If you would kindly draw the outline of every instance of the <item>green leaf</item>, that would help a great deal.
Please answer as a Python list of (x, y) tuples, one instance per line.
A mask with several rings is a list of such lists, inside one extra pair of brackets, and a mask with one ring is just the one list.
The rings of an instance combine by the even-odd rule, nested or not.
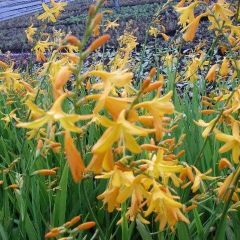
[(137, 224), (137, 229), (141, 236), (143, 240), (152, 240), (151, 234), (150, 233), (148, 229), (147, 229), (145, 225), (138, 220), (136, 220)]

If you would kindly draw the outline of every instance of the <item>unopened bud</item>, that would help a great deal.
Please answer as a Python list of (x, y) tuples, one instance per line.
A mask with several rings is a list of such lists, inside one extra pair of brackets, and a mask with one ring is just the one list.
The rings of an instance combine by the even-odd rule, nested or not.
[(56, 89), (61, 89), (66, 83), (70, 78), (70, 77), (72, 73), (70, 70), (68, 66), (65, 66), (61, 68), (56, 77), (56, 79), (54, 85)]
[(92, 25), (93, 28), (97, 27), (97, 25), (98, 27), (103, 17), (103, 14), (102, 13), (98, 13), (93, 20)]
[(208, 110), (203, 110), (200, 112), (204, 115), (208, 115), (213, 113), (217, 113), (216, 112), (215, 110), (207, 109)]
[(74, 46), (75, 46), (79, 47), (81, 44), (80, 40), (75, 36), (71, 35), (69, 35), (66, 37), (66, 41), (70, 44)]
[(35, 171), (31, 174), (34, 175), (47, 176), (56, 175), (56, 172), (54, 170), (50, 169), (42, 169), (40, 170)]
[(151, 80), (152, 79), (148, 78), (144, 80), (142, 86), (142, 90), (144, 91), (150, 84)]
[(221, 159), (218, 166), (219, 170), (221, 170), (227, 168), (231, 168), (232, 166), (232, 164), (225, 158), (221, 158)]
[(89, 228), (91, 228), (95, 226), (97, 224), (93, 221), (89, 222), (88, 222), (81, 224), (74, 229), (80, 231), (91, 229)]
[(53, 238), (58, 236), (61, 232), (59, 228), (55, 228), (53, 229), (49, 232), (45, 234), (45, 238)]
[(151, 69), (149, 75), (150, 78), (152, 78), (156, 75), (157, 71), (155, 67)]
[(106, 34), (98, 38), (94, 41), (92, 43), (86, 51), (88, 52), (92, 52), (96, 50), (98, 48), (103, 45), (110, 39), (110, 35), (108, 34)]
[(95, 14), (96, 10), (96, 9), (95, 5), (90, 5), (88, 13), (89, 17), (91, 17)]
[(163, 85), (162, 84), (160, 81), (155, 82), (150, 84), (149, 85), (144, 91), (144, 93), (147, 93), (159, 88)]

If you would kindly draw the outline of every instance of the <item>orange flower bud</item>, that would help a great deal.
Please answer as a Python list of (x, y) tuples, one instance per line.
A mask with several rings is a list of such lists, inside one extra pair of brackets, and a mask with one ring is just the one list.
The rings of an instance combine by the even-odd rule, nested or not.
[(152, 79), (148, 78), (144, 80), (142, 86), (142, 90), (144, 91), (150, 84), (151, 80)]
[(194, 176), (192, 170), (192, 168), (190, 167), (186, 167), (186, 173), (190, 181), (193, 182), (194, 180)]
[(50, 146), (50, 148), (53, 149), (61, 147), (61, 143), (53, 142), (55, 143), (51, 143)]
[(142, 165), (140, 165), (139, 168), (141, 171), (146, 171), (148, 169), (148, 165), (146, 164)]
[(110, 35), (108, 34), (106, 34), (98, 38), (93, 42), (92, 43), (86, 51), (88, 52), (92, 52), (96, 50), (98, 48), (103, 45), (110, 39)]
[(43, 143), (42, 139), (39, 139), (37, 145), (37, 151), (40, 151), (42, 148), (44, 143)]
[(208, 110), (203, 110), (200, 112), (204, 115), (208, 115), (214, 113), (216, 113), (216, 110), (206, 109)]
[(57, 89), (61, 89), (66, 83), (70, 78), (72, 72), (70, 70), (68, 66), (64, 66), (64, 68), (63, 66), (57, 74), (56, 77), (54, 84), (54, 87)]
[(216, 72), (218, 68), (218, 64), (214, 64), (209, 70), (205, 79), (209, 81), (215, 81), (216, 77)]
[(184, 209), (186, 213), (187, 212), (188, 212), (192, 210), (193, 209), (197, 208), (197, 205), (195, 204), (193, 204), (189, 206)]
[(142, 144), (141, 147), (143, 150), (152, 151), (156, 151), (160, 148), (158, 146), (150, 144)]
[(64, 141), (66, 157), (68, 161), (72, 175), (73, 179), (75, 182), (79, 182), (82, 178), (85, 171), (85, 166), (83, 162), (82, 158), (79, 152), (74, 144), (74, 142), (69, 132), (66, 132), (65, 135)]
[(56, 175), (56, 172), (54, 170), (48, 169), (42, 169), (40, 170), (35, 171), (31, 174), (34, 175), (47, 176)]
[(71, 35), (69, 35), (66, 37), (66, 41), (70, 44), (74, 46), (78, 46), (78, 48), (81, 44), (80, 40), (75, 36)]
[(167, 41), (171, 38), (166, 34), (164, 33), (160, 33), (164, 40)]
[(176, 158), (180, 158), (181, 157), (185, 154), (185, 150), (181, 150), (176, 156)]
[(3, 180), (0, 180), (0, 185), (1, 185), (5, 182)]
[(89, 17), (91, 17), (95, 14), (96, 10), (96, 9), (95, 5), (90, 5), (88, 12)]
[(156, 75), (157, 71), (155, 67), (154, 67), (150, 70), (149, 77), (152, 78)]
[(226, 159), (228, 158), (221, 158), (221, 159), (218, 166), (219, 170), (221, 170), (225, 168), (231, 168), (232, 166), (232, 164)]
[(95, 226), (97, 224), (93, 221), (89, 222), (88, 222), (81, 224), (74, 229), (82, 231), (84, 230), (87, 230)]
[(49, 232), (45, 234), (45, 238), (52, 238), (57, 237), (60, 233), (61, 232), (60, 229), (56, 228), (53, 229)]
[(9, 189), (17, 189), (18, 187), (18, 185), (16, 184), (12, 184), (7, 187)]
[(93, 20), (92, 25), (95, 29), (96, 26), (97, 28), (100, 23), (103, 17), (103, 14), (102, 13), (98, 13)]
[(73, 218), (70, 220), (71, 225), (73, 225), (78, 222), (80, 221), (81, 217), (79, 216), (77, 216)]
[(203, 100), (202, 103), (202, 105), (210, 107), (213, 107), (213, 104), (207, 101)]
[(145, 90), (144, 88), (144, 93), (147, 93), (159, 88), (162, 86), (162, 82), (158, 81), (153, 83), (151, 83)]

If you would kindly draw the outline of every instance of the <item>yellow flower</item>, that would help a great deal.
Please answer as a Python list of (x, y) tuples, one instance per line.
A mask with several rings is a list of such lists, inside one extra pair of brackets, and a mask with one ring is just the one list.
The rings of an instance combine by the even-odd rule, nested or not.
[(134, 138), (133, 135), (143, 136), (147, 136), (152, 130), (148, 130), (132, 124), (125, 119), (125, 116), (126, 112), (122, 111), (119, 116), (116, 122), (112, 121), (107, 118), (103, 116), (98, 116), (97, 119), (103, 126), (107, 128), (107, 129), (102, 136), (94, 146), (92, 150), (94, 154), (95, 153), (103, 153), (110, 149), (114, 143), (120, 140), (120, 141), (124, 147), (125, 147), (129, 150), (134, 153), (138, 153), (142, 151), (140, 147)]
[[(111, 115), (114, 121), (115, 120), (116, 120), (121, 112), (123, 111), (121, 110), (127, 109), (127, 108), (132, 101), (132, 99), (128, 98), (120, 98), (108, 96), (104, 99), (103, 100), (103, 105)], [(92, 94), (94, 95), (89, 95), (84, 98), (87, 100), (92, 100), (90, 99), (96, 100), (98, 101), (101, 97), (101, 95), (99, 94)]]
[(175, 227), (174, 226), (178, 221), (182, 221), (186, 223), (189, 223), (189, 221), (182, 213), (180, 209), (182, 208), (182, 204), (176, 201), (168, 189), (162, 186), (155, 181), (154, 182), (153, 187), (150, 193), (151, 195), (147, 200), (148, 209), (146, 211), (144, 216), (148, 216), (153, 212), (157, 214), (156, 221), (157, 219), (160, 223), (160, 230), (163, 230), (164, 228), (167, 224), (171, 227)]
[(208, 135), (210, 134), (210, 132), (214, 131), (213, 126), (217, 123), (215, 123), (217, 119), (218, 118), (215, 118), (209, 122), (208, 123), (200, 119), (197, 123), (197, 121), (194, 121), (198, 126), (203, 127), (206, 129), (202, 132), (202, 136), (205, 138), (209, 136)]
[(119, 21), (117, 19), (114, 21), (109, 21), (108, 19), (105, 25), (105, 31), (104, 29), (105, 32), (109, 30), (110, 29), (114, 29), (118, 27), (120, 25), (116, 22)]
[(163, 149), (159, 149), (157, 155), (152, 158), (154, 159), (150, 160), (142, 160), (147, 163), (147, 169), (146, 171), (148, 175), (153, 177), (156, 179), (160, 178), (160, 176), (162, 180), (165, 185), (168, 185), (168, 182), (169, 178), (173, 180), (174, 185), (179, 186), (179, 185), (181, 182), (181, 180), (177, 178), (176, 173), (180, 173), (182, 171), (183, 167), (183, 166), (177, 164), (177, 161), (168, 161), (164, 160), (164, 151)]
[(146, 101), (135, 105), (134, 107), (135, 109), (142, 108), (146, 109), (153, 117), (153, 123), (154, 127), (156, 130), (156, 135), (159, 140), (162, 136), (163, 128), (162, 121), (163, 123), (163, 118), (165, 114), (170, 114), (174, 113), (174, 106), (172, 102), (170, 102), (171, 100), (172, 95), (172, 91), (171, 91), (164, 96), (159, 98), (157, 95), (154, 99), (150, 101)]
[(200, 20), (202, 16), (203, 15), (200, 15), (198, 16), (191, 21), (186, 28), (187, 29), (183, 36), (183, 39), (186, 41), (193, 41), (194, 38), (199, 24)]
[(230, 70), (229, 69), (229, 61), (225, 56), (224, 58), (221, 65), (220, 69), (219, 74), (223, 77), (227, 76)]
[(218, 183), (219, 187), (217, 189), (218, 197), (223, 200), (227, 202), (230, 196), (231, 189), (235, 186), (234, 192), (232, 198), (233, 201), (239, 201), (239, 199), (238, 194), (239, 190), (236, 185), (236, 180), (238, 179), (240, 168), (239, 168), (234, 172), (233, 172), (228, 176), (226, 178), (224, 181), (225, 182)]
[(37, 30), (37, 28), (35, 28), (34, 29), (33, 24), (25, 30), (26, 36), (29, 42), (32, 43), (33, 41), (33, 37), (35, 34)]
[(191, 189), (194, 194), (200, 187), (201, 186), (203, 187), (203, 191), (204, 189), (203, 180), (213, 180), (217, 178), (215, 177), (208, 176), (206, 175), (212, 172), (212, 169), (209, 169), (207, 172), (203, 173), (202, 173), (194, 166), (191, 167), (194, 169), (196, 176), (195, 174), (193, 184), (191, 188)]
[(205, 80), (211, 81), (215, 81), (216, 77), (216, 71), (218, 70), (219, 66), (218, 64), (214, 64), (209, 70), (205, 78), (207, 79)]
[(121, 71), (108, 72), (99, 70), (94, 70), (96, 71), (91, 71), (87, 73), (87, 76), (93, 76), (101, 78), (102, 82), (103, 83), (97, 83), (92, 86), (95, 89), (103, 90), (103, 91), (94, 109), (94, 113), (96, 113), (100, 111), (103, 107), (105, 103), (105, 101), (107, 97), (111, 91), (115, 91), (115, 88), (120, 88), (125, 86), (130, 83), (133, 77), (133, 75), (131, 72)]
[(17, 109), (12, 110), (9, 114), (5, 114), (4, 113), (5, 117), (2, 117), (1, 120), (5, 122), (7, 126), (11, 121), (16, 120), (14, 121), (19, 122), (20, 120), (16, 115), (15, 113)]
[(56, 19), (54, 15), (55, 10), (54, 8), (50, 8), (44, 3), (43, 2), (42, 6), (45, 12), (38, 16), (37, 19), (39, 20), (43, 20), (47, 19), (53, 22), (56, 22)]
[(191, 23), (194, 19), (194, 10), (198, 3), (198, 1), (196, 1), (194, 2), (188, 6), (184, 7), (175, 7), (175, 9), (180, 15), (179, 20), (180, 24), (182, 24), (184, 28), (187, 24)]
[(109, 171), (113, 170), (114, 166), (114, 162), (113, 155), (111, 147), (110, 149), (103, 153), (94, 153), (90, 163), (89, 163), (87, 167), (88, 171), (91, 171), (95, 173), (101, 173), (103, 169), (105, 171)]
[(45, 51), (51, 46), (55, 44), (51, 42), (48, 42), (48, 39), (44, 41), (38, 41), (34, 48), (34, 50), (36, 54), (36, 61), (40, 62), (42, 61), (46, 61), (46, 57), (44, 55)]
[(222, 153), (232, 150), (232, 157), (235, 164), (239, 163), (240, 149), (240, 142), (239, 127), (239, 123), (235, 121), (232, 124), (232, 135), (230, 135), (219, 132), (216, 134), (216, 138), (217, 140), (225, 142), (225, 143), (219, 150), (220, 153)]
[(40, 20), (45, 20), (45, 19), (49, 20), (53, 22), (56, 22), (56, 18), (59, 16), (60, 12), (64, 10), (64, 7), (68, 4), (65, 2), (56, 2), (53, 0), (51, 0), (51, 2), (52, 8), (50, 8), (44, 3), (43, 2), (42, 6), (45, 12), (38, 16), (37, 19)]
[(154, 37), (156, 38), (158, 36), (159, 32), (160, 31), (156, 28), (151, 26), (149, 30), (149, 34)]
[(2, 82), (0, 86), (0, 90), (5, 90), (3, 91), (10, 90), (17, 90), (22, 89), (23, 85), (20, 83), (21, 75), (17, 72), (13, 70), (13, 66), (3, 69), (6, 71), (0, 72), (0, 78), (1, 82)]
[(61, 106), (64, 100), (70, 94), (66, 93), (65, 93), (56, 100), (50, 110), (47, 112), (39, 108), (34, 104), (32, 102), (28, 102), (27, 104), (31, 111), (39, 116), (39, 118), (31, 122), (19, 123), (18, 122), (17, 127), (19, 127), (31, 129), (37, 129), (41, 127), (47, 123), (52, 123), (58, 121), (60, 122), (61, 126), (65, 129), (69, 131), (76, 132), (81, 132), (82, 130), (73, 123), (75, 123), (80, 120), (84, 120), (92, 118), (92, 115), (88, 115), (66, 114), (62, 109)]

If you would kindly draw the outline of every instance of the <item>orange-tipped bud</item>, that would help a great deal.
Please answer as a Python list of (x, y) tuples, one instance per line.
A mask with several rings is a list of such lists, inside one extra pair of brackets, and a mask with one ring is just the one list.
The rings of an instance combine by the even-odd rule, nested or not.
[(50, 148), (53, 149), (60, 148), (61, 147), (61, 143), (53, 142), (55, 143), (51, 143), (50, 146)]
[(0, 185), (1, 185), (5, 182), (3, 180), (0, 180)]
[(217, 110), (206, 109), (208, 110), (203, 110), (200, 112), (204, 115), (209, 115), (217, 112), (215, 111)]
[(232, 164), (225, 158), (221, 158), (221, 159), (218, 166), (219, 170), (221, 170), (227, 168), (231, 168), (232, 166)]
[(93, 42), (92, 43), (87, 50), (87, 52), (91, 52), (95, 51), (95, 50), (103, 45), (110, 39), (110, 35), (108, 34), (106, 34), (98, 38)]
[(42, 169), (40, 170), (35, 171), (31, 174), (33, 175), (48, 176), (56, 175), (56, 172), (54, 170), (48, 169)]
[(176, 158), (180, 158), (181, 157), (185, 154), (185, 150), (181, 150), (176, 156)]
[(159, 81), (152, 83), (144, 90), (144, 93), (147, 93), (159, 88), (162, 86), (162, 83)]
[(98, 13), (93, 20), (92, 24), (93, 28), (97, 27), (100, 23), (103, 17), (103, 14), (102, 13)]
[(18, 187), (18, 185), (16, 184), (12, 184), (8, 186), (7, 189), (17, 189)]
[(45, 234), (45, 238), (47, 239), (48, 238), (53, 238), (58, 236), (61, 232), (62, 231), (58, 228), (55, 228), (53, 229), (49, 232)]
[(81, 217), (79, 216), (77, 216), (73, 218), (70, 220), (71, 225), (73, 225), (80, 221)]
[(74, 46), (75, 46), (79, 47), (81, 44), (80, 40), (75, 36), (71, 35), (69, 35), (66, 37), (66, 41), (70, 44)]
[(159, 147), (155, 145), (149, 144), (142, 144), (141, 147), (143, 150), (152, 151), (158, 151), (159, 149)]
[(156, 75), (157, 72), (157, 69), (154, 67), (150, 70), (149, 77), (152, 78)]
[(219, 64), (214, 64), (209, 70), (207, 74), (205, 79), (209, 81), (215, 81), (216, 77), (216, 72), (219, 66), (217, 65)]
[(142, 90), (144, 91), (150, 84), (151, 80), (152, 79), (148, 78), (144, 80), (142, 86)]
[(146, 171), (148, 168), (148, 164), (143, 164), (145, 165), (140, 165), (139, 168), (141, 171)]
[(188, 177), (191, 182), (195, 181), (194, 180), (194, 176), (192, 170), (192, 168), (191, 167), (187, 167), (186, 170), (187, 177)]
[(70, 78), (72, 73), (69, 68), (68, 66), (63, 66), (65, 67), (62, 67), (58, 73), (57, 73), (55, 81), (54, 86), (56, 89), (61, 89), (67, 82)]
[(166, 34), (164, 33), (160, 33), (164, 40), (165, 41), (167, 41), (171, 38)]
[(213, 107), (213, 104), (207, 101), (203, 100), (202, 103), (202, 105), (210, 107)]
[(184, 209), (186, 213), (187, 212), (188, 212), (192, 210), (193, 209), (197, 208), (197, 205), (195, 204), (193, 204), (189, 206)]
[(89, 17), (91, 17), (95, 14), (96, 10), (96, 9), (95, 5), (90, 5), (88, 12)]
[(37, 151), (40, 151), (42, 148), (44, 144), (42, 140), (43, 139), (39, 139), (37, 145)]
[(97, 224), (93, 221), (89, 222), (88, 222), (81, 224), (74, 229), (80, 231), (91, 229), (89, 228), (91, 228), (95, 226)]
[(64, 141), (66, 157), (68, 161), (69, 165), (72, 175), (73, 179), (75, 182), (79, 182), (83, 177), (83, 175), (85, 171), (85, 166), (83, 162), (82, 158), (78, 150), (74, 144), (74, 142), (69, 132), (66, 132), (65, 135)]

